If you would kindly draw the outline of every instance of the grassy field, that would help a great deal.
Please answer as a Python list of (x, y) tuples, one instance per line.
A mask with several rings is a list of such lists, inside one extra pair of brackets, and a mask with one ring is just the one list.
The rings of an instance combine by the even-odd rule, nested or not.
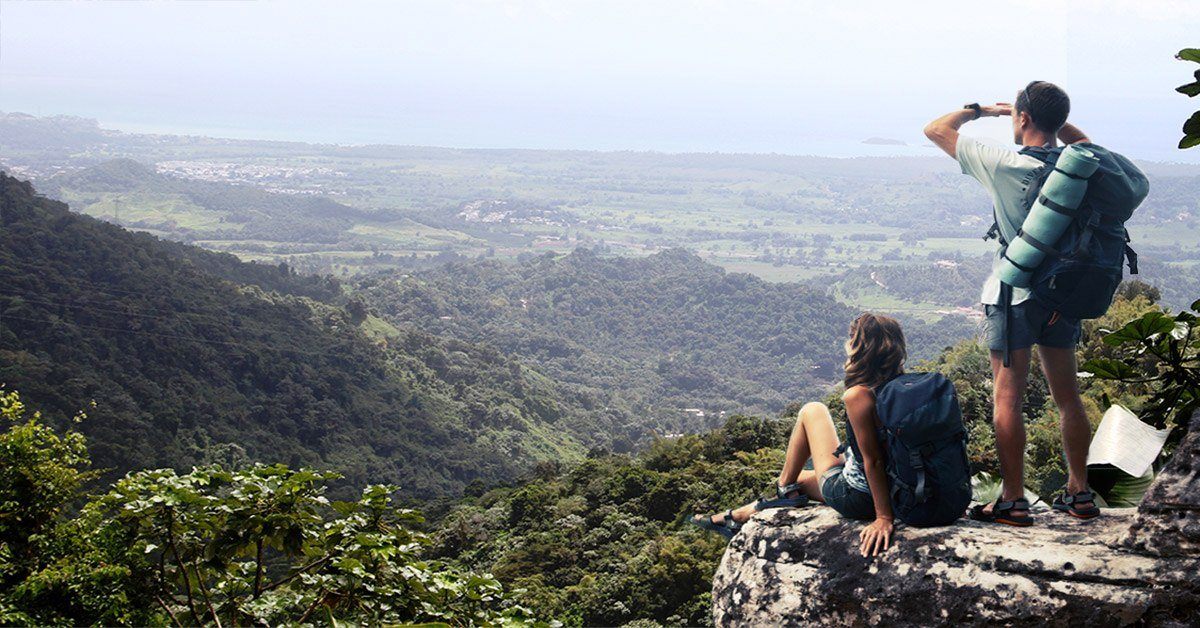
[(225, 213), (210, 210), (173, 195), (104, 193), (98, 196), (77, 192), (65, 195), (63, 200), (82, 213), (127, 225), (158, 225), (202, 231), (209, 230), (241, 230), (241, 224), (224, 222)]

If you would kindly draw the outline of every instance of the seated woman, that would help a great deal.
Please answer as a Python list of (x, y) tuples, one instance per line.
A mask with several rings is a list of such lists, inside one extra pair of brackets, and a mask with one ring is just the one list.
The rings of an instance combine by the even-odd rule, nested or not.
[[(854, 436), (843, 456), (834, 424), (828, 408), (820, 402), (810, 402), (801, 409), (789, 440), (785, 462), (779, 477), (775, 498), (764, 499), (721, 514), (709, 516), (697, 515), (691, 522), (699, 527), (721, 533), (730, 539), (755, 512), (768, 508), (803, 506), (810, 499), (824, 502), (845, 517), (873, 522), (861, 531), (860, 550), (863, 556), (876, 555), (890, 546), (894, 519), (881, 442), (877, 431), (880, 425), (875, 410), (875, 390), (902, 373), (906, 355), (905, 340), (899, 323), (891, 318), (864, 312), (851, 324), (846, 349), (844, 402), (848, 419), (847, 431), (852, 430)], [(810, 458), (813, 464), (813, 470), (803, 469)]]

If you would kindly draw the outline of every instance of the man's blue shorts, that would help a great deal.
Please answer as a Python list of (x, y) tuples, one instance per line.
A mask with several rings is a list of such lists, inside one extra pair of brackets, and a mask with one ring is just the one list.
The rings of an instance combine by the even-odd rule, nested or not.
[[(1010, 307), (1009, 328), (1010, 341), (1008, 347), (1013, 350), (1030, 348), (1034, 345), (1061, 348), (1069, 348), (1075, 346), (1081, 336), (1081, 325), (1079, 320), (1066, 318), (1031, 299)], [(986, 305), (985, 335), (989, 349), (1000, 352), (1005, 348), (1003, 332), (1004, 316), (1002, 309), (994, 305)]]

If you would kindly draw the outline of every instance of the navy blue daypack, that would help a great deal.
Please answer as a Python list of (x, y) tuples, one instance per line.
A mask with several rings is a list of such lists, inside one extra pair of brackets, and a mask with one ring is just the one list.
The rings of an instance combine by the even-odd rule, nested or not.
[[(905, 524), (921, 527), (951, 524), (963, 515), (971, 500), (970, 469), (966, 451), (967, 437), (955, 388), (947, 378), (938, 373), (913, 373), (899, 376), (876, 390), (876, 411), (881, 423), (879, 434), (884, 451), (894, 513)], [(862, 460), (852, 429), (848, 429), (848, 441), (858, 459)]]

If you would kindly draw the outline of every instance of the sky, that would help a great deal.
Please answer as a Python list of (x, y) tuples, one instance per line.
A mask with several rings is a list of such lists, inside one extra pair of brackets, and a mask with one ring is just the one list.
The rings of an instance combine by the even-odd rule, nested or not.
[[(1176, 151), (1182, 123), (1200, 104), (1173, 91), (1190, 80), (1196, 66), (1173, 58), (1179, 48), (1200, 46), (1200, 0), (1014, 0), (1010, 2), (677, 0), (616, 2), (482, 0), (139, 2), (0, 2), (0, 111), (86, 116), (115, 129), (336, 143), (369, 143), (494, 148), (548, 148), (851, 155), (888, 153), (934, 154), (920, 133), (926, 121), (969, 102), (1011, 101), (1019, 87), (1034, 79), (1054, 81), (1069, 91), (1074, 121), (1099, 143), (1144, 159), (1200, 162), (1200, 150)], [(1006, 122), (987, 120), (970, 124), (965, 132), (1005, 142), (1012, 140)], [(881, 147), (861, 143), (872, 136), (900, 140), (909, 146)]]

